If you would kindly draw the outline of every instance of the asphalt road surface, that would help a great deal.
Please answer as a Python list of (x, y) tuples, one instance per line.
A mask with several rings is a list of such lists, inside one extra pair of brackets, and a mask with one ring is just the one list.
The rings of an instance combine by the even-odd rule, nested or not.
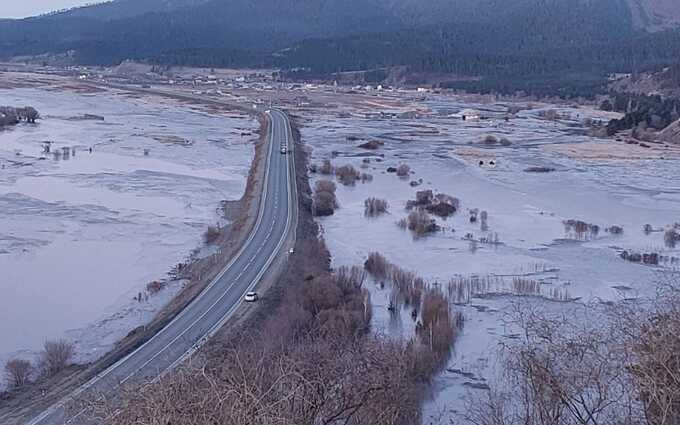
[[(67, 408), (70, 402), (90, 390), (100, 393), (112, 393), (121, 385), (132, 382), (157, 378), (188, 357), (222, 326), (242, 303), (245, 294), (256, 286), (270, 265), (278, 255), (285, 255), (283, 249), (286, 238), (293, 229), (295, 186), (293, 156), (290, 151), (293, 147), (290, 124), (286, 114), (273, 109), (267, 112), (271, 119), (270, 135), (264, 184), (258, 219), (249, 238), (234, 258), (196, 299), (170, 323), (138, 349), (119, 361), (64, 399), (35, 417), (27, 425), (46, 425), (81, 424), (86, 422), (86, 411), (72, 412), (73, 408)], [(281, 154), (281, 146), (287, 146), (288, 154)]]

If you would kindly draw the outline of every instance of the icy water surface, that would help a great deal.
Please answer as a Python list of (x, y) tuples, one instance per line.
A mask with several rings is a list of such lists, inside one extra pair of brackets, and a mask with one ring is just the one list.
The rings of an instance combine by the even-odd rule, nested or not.
[(180, 289), (176, 284), (143, 304), (131, 300), (148, 282), (164, 278), (173, 265), (187, 259), (191, 252), (202, 244), (202, 235), (206, 227), (217, 222), (220, 201), (237, 199), (242, 196), (253, 151), (253, 134), (258, 124), (247, 116), (217, 116), (158, 100), (135, 99), (116, 92), (89, 94), (33, 89), (0, 90), (0, 105), (35, 106), (44, 118), (36, 125), (21, 125), (0, 132), (0, 287), (2, 291), (0, 298), (0, 363), (14, 353), (29, 357), (49, 338), (67, 337), (78, 342), (78, 357), (80, 361), (93, 360), (134, 327), (145, 322)]
[[(418, 119), (366, 119), (362, 112), (344, 111), (343, 118), (333, 114), (311, 116), (304, 121), (303, 138), (312, 146), (314, 162), (333, 157), (334, 166), (349, 164), (373, 175), (373, 182), (351, 186), (337, 185), (340, 208), (333, 216), (320, 220), (335, 266), (362, 264), (370, 251), (380, 251), (392, 262), (446, 288), (449, 281), (456, 278), (491, 278), (504, 281), (494, 292), (507, 292), (514, 276), (539, 281), (541, 296), (521, 297), (505, 295), (474, 297), (461, 307), (467, 320), (448, 366), (435, 380), (432, 397), (425, 406), (424, 423), (452, 419), (463, 407), (462, 398), (492, 383), (496, 346), (515, 337), (507, 320), (517, 301), (539, 304), (553, 310), (595, 300), (614, 301), (653, 293), (657, 281), (680, 263), (670, 263), (657, 267), (626, 262), (618, 256), (623, 249), (639, 252), (659, 252), (668, 257), (680, 257), (678, 249), (664, 246), (663, 232), (644, 233), (643, 226), (650, 223), (657, 231), (680, 220), (680, 181), (677, 177), (678, 161), (652, 159), (630, 160), (597, 159), (583, 160), (550, 149), (561, 144), (594, 142), (581, 125), (582, 118), (608, 119), (589, 109), (559, 108), (572, 117), (550, 122), (540, 117), (540, 109), (524, 110), (508, 122), (504, 120), (507, 104), (474, 105), (456, 98), (441, 97), (424, 100), (420, 105), (430, 113)], [(395, 224), (406, 215), (406, 202), (415, 198), (416, 191), (426, 189), (455, 196), (462, 203), (459, 212), (446, 220), (438, 220), (444, 231), (418, 240)], [(411, 337), (414, 325), (408, 310), (396, 316), (387, 312), (390, 289), (371, 284), (375, 331), (401, 337)], [(389, 200), (390, 213), (377, 218), (364, 218), (364, 199), (373, 196)], [(562, 223), (571, 218), (600, 226), (598, 234), (577, 235)], [(453, 115), (468, 107), (483, 111), (490, 119), (466, 122)], [(469, 221), (469, 208), (488, 211), (488, 231)], [(511, 146), (486, 146), (479, 142), (488, 134), (510, 139)], [(408, 163), (413, 175), (403, 180), (385, 169)], [(367, 140), (380, 140), (386, 144), (374, 152), (355, 148)], [(532, 165), (554, 168), (553, 173), (530, 173), (523, 171)], [(499, 244), (471, 243), (466, 236), (476, 239), (498, 236)], [(623, 226), (624, 234), (613, 234), (604, 230), (612, 225)], [(410, 181), (422, 182), (418, 187), (411, 187)]]

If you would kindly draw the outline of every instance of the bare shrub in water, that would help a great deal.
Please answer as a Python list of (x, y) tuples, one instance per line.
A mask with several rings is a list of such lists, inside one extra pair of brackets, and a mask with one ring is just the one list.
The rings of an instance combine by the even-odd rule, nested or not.
[(370, 217), (375, 217), (382, 214), (386, 213), (388, 209), (388, 204), (386, 200), (373, 197), (366, 199), (364, 203), (365, 207), (365, 216)]

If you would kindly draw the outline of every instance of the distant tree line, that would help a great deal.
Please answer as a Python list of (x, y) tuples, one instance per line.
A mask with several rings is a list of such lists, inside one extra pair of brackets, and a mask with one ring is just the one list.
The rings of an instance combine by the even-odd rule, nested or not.
[(651, 96), (628, 94), (616, 94), (611, 101), (606, 101), (601, 105), (602, 109), (625, 113), (624, 118), (611, 120), (607, 127), (608, 134), (612, 135), (620, 131), (631, 129), (642, 125), (645, 129), (650, 128), (656, 130), (661, 130), (680, 118), (680, 99), (664, 98), (658, 95)]
[(112, 65), (127, 59), (144, 60), (160, 65), (216, 67), (281, 67), (285, 78), (333, 78), (333, 74), (346, 71), (370, 71), (364, 74), (367, 83), (380, 83), (389, 78), (388, 69), (397, 66), (405, 68), (408, 75), (421, 75), (424, 85), (429, 81), (427, 76), (434, 74), (440, 86), (479, 92), (524, 93), (532, 95), (589, 96), (605, 91), (609, 73), (657, 69), (677, 62), (680, 55), (680, 29), (651, 33), (634, 30), (628, 6), (623, 1), (595, 2), (568, 1), (546, 2), (537, 8), (531, 1), (519, 8), (502, 8), (489, 18), (454, 23), (407, 26), (396, 23), (383, 12), (357, 0), (326, 2), (322, 8), (311, 7), (305, 2), (257, 2), (234, 0), (229, 2), (213, 1), (179, 11), (147, 14), (121, 19), (91, 19), (87, 11), (23, 21), (0, 21), (0, 58), (49, 52), (75, 51), (75, 59), (81, 64)]

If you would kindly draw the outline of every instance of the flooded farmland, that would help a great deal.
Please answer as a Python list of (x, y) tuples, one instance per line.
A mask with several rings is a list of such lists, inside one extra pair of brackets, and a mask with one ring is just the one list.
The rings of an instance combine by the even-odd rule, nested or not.
[(83, 93), (66, 90), (25, 88), (0, 90), (0, 104), (18, 106), (33, 105), (43, 116), (36, 125), (23, 124), (0, 131), (0, 279), (2, 320), (0, 324), (0, 365), (11, 356), (32, 357), (45, 340), (65, 337), (76, 342), (77, 358), (81, 362), (94, 360), (135, 327), (145, 323), (181, 289), (182, 282), (168, 281), (168, 288), (153, 296), (133, 301), (149, 282), (166, 280), (173, 266), (199, 253), (206, 227), (220, 221), (220, 201), (239, 199), (243, 194), (256, 140), (257, 121), (241, 113), (220, 114), (155, 98), (134, 97), (114, 90)]
[[(514, 309), (527, 304), (555, 311), (574, 309), (591, 302), (612, 302), (654, 295), (657, 284), (680, 269), (680, 250), (664, 238), (664, 232), (680, 221), (680, 185), (675, 175), (680, 159), (679, 149), (666, 146), (648, 148), (590, 136), (586, 123), (610, 120), (613, 115), (583, 107), (516, 104), (497, 102), (475, 103), (461, 98), (432, 95), (411, 105), (412, 113), (360, 109), (342, 108), (314, 114), (299, 113), (303, 139), (313, 148), (313, 163), (329, 159), (337, 167), (349, 164), (373, 177), (352, 185), (338, 184), (337, 195), (340, 207), (332, 216), (319, 219), (335, 266), (363, 264), (371, 251), (379, 251), (392, 263), (418, 274), (447, 295), (452, 308), (462, 311), (466, 321), (447, 366), (435, 379), (432, 395), (425, 406), (423, 423), (447, 423), (465, 408), (462, 400), (492, 386), (498, 345), (517, 337), (509, 318)], [(456, 198), (460, 205), (452, 217), (436, 219), (439, 231), (419, 238), (396, 224), (408, 215), (407, 206), (416, 200), (417, 192), (428, 190)], [(373, 331), (399, 338), (412, 338), (417, 318), (407, 306), (394, 305), (390, 287), (374, 282), (368, 285), (374, 309)], [(370, 218), (364, 216), (364, 201), (370, 197), (384, 198), (389, 204), (388, 214)], [(401, 179), (394, 173), (401, 164), (407, 164), (411, 171)], [(463, 111), (474, 111), (474, 119), (462, 120)], [(357, 146), (375, 140), (369, 150)], [(316, 180), (328, 177), (315, 174)]]

